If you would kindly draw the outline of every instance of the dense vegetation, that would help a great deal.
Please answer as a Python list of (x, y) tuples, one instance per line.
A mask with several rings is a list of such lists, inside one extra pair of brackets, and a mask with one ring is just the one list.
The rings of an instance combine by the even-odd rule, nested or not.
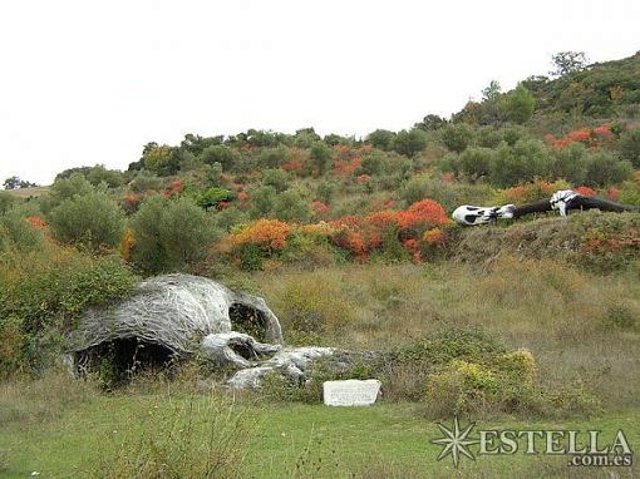
[[(8, 381), (45, 373), (65, 350), (65, 336), (88, 307), (102, 307), (127, 296), (140, 277), (170, 272), (201, 274), (264, 295), (282, 321), (287, 341), (295, 345), (322, 344), (382, 352), (379, 362), (358, 364), (344, 377), (382, 377), (386, 402), (416, 402), (421, 417), (449, 417), (454, 413), (546, 418), (601, 414), (604, 394), (615, 388), (619, 396), (606, 405), (613, 410), (638, 407), (634, 400), (640, 385), (627, 364), (637, 351), (639, 322), (640, 220), (637, 213), (613, 214), (594, 212), (572, 215), (566, 222), (553, 215), (469, 230), (452, 223), (450, 213), (457, 205), (521, 203), (549, 197), (556, 190), (566, 188), (640, 206), (640, 56), (588, 66), (567, 52), (558, 57), (556, 79), (531, 77), (504, 94), (495, 81), (486, 88), (481, 102), (471, 102), (448, 120), (432, 114), (399, 133), (380, 129), (361, 139), (332, 134), (322, 137), (309, 127), (292, 134), (252, 130), (234, 135), (205, 137), (189, 133), (179, 145), (145, 144), (140, 159), (123, 172), (97, 165), (74, 168), (60, 173), (43, 195), (26, 198), (13, 194), (34, 185), (11, 177), (0, 194), (0, 379)], [(305, 390), (272, 377), (263, 394), (269, 400), (316, 402), (320, 399), (318, 383), (336, 374), (320, 363), (314, 372), (315, 385)], [(117, 456), (115, 465), (128, 475), (128, 457)], [(160, 453), (170, 446), (162, 442), (139, 454)], [(553, 362), (563, 354), (567, 361), (560, 366)], [(179, 457), (195, 468), (191, 456)]]

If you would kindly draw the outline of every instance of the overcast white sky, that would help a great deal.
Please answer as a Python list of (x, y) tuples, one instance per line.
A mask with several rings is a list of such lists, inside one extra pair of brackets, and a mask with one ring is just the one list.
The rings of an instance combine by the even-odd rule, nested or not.
[(319, 133), (363, 136), (377, 128), (396, 130), (410, 127), (430, 112), (449, 117), (495, 78), (506, 91), (531, 74), (548, 74), (552, 53), (566, 50), (585, 51), (592, 62), (624, 58), (640, 50), (640, 2), (636, 0), (581, 1), (452, 0), (444, 1), (254, 0), (225, 1), (185, 0), (0, 0), (0, 183), (11, 175), (48, 185), (57, 172), (75, 166), (100, 164), (122, 169), (139, 158), (145, 142), (176, 144), (189, 132), (202, 135), (233, 134), (252, 128), (289, 132), (312, 125)]

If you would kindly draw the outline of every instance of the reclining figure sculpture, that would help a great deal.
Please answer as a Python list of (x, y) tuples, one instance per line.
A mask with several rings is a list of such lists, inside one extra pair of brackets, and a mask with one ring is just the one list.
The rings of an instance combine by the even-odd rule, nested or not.
[(467, 226), (480, 225), (495, 222), (498, 218), (513, 219), (529, 214), (550, 211), (558, 211), (562, 217), (566, 217), (569, 211), (576, 210), (598, 209), (602, 211), (618, 212), (633, 211), (640, 211), (640, 207), (620, 204), (600, 198), (583, 195), (571, 189), (557, 191), (551, 198), (518, 206), (512, 204), (490, 207), (481, 207), (470, 205), (462, 205), (455, 210), (452, 215), (453, 219), (460, 224)]

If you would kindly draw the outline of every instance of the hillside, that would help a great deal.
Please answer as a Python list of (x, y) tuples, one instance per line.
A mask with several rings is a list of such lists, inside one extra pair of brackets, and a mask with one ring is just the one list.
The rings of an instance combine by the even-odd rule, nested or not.
[[(601, 64), (554, 79), (527, 79), (511, 92), (494, 92), (448, 119), (427, 115), (422, 122), (398, 132), (379, 129), (360, 139), (333, 134), (322, 136), (309, 126), (290, 134), (252, 129), (231, 135), (203, 136), (188, 133), (177, 146), (149, 142), (125, 172), (98, 165), (76, 167), (59, 173), (52, 186), (0, 192), (0, 474), (95, 477), (423, 477), (452, 477), (451, 463), (437, 460), (436, 423), (461, 416), (491, 429), (576, 427), (613, 434), (622, 427), (634, 445), (639, 438), (640, 216), (637, 212), (572, 211), (566, 219), (552, 211), (465, 228), (450, 218), (458, 205), (519, 205), (549, 199), (557, 190), (574, 189), (582, 195), (640, 207), (639, 55)], [(180, 290), (186, 303), (156, 287), (147, 291), (166, 302), (148, 303), (136, 288), (142, 279), (167, 273), (187, 273), (219, 281), (231, 289), (261, 296), (281, 324), (285, 345), (338, 347), (331, 359), (310, 361), (293, 380), (276, 369), (262, 377), (261, 389), (238, 392), (227, 389), (236, 364), (202, 354), (202, 338), (193, 332), (188, 349), (171, 352), (144, 335), (115, 337), (77, 352), (71, 338), (89, 314), (108, 337), (118, 303), (131, 299), (152, 320), (164, 315), (168, 332), (181, 327), (176, 317), (189, 317), (209, 295)], [(459, 477), (519, 477), (566, 476), (567, 456), (504, 454), (507, 461), (467, 461)], [(328, 379), (380, 379), (383, 393), (374, 408), (333, 410), (322, 406), (322, 383)], [(265, 317), (238, 301), (215, 310), (234, 315), (233, 329), (257, 337)], [(266, 359), (238, 343), (226, 352), (252, 366)], [(585, 477), (600, 477), (599, 473), (635, 477), (631, 467), (587, 471)], [(167, 303), (186, 314), (167, 313)]]

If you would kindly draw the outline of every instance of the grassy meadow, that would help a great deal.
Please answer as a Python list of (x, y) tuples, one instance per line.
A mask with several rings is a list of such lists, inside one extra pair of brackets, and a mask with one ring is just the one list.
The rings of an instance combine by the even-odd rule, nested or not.
[[(7, 381), (0, 386), (0, 475), (25, 478), (35, 471), (46, 477), (202, 477), (205, 470), (218, 477), (635, 477), (636, 468), (570, 468), (565, 457), (516, 455), (478, 458), (475, 462), (462, 458), (459, 470), (453, 468), (450, 457), (436, 461), (440, 447), (429, 442), (440, 436), (435, 419), (424, 408), (423, 401), (407, 401), (405, 392), (422, 380), (417, 367), (396, 369), (383, 386), (383, 398), (371, 408), (329, 408), (317, 403), (287, 402), (250, 393), (235, 395), (218, 387), (213, 392), (203, 387), (201, 370), (185, 367), (178, 379), (166, 380), (161, 377), (139, 377), (125, 388), (106, 394), (92, 380), (76, 381), (61, 373), (33, 382)], [(595, 407), (559, 416), (549, 409), (527, 415), (480, 409), (462, 419), (477, 422), (479, 427), (500, 429), (546, 427), (602, 430), (606, 438), (622, 427), (633, 449), (640, 443), (640, 406), (637, 399), (640, 382), (637, 372), (640, 335), (640, 281), (633, 267), (603, 277), (561, 262), (504, 256), (489, 266), (449, 262), (430, 264), (356, 264), (310, 270), (286, 267), (251, 273), (234, 273), (226, 278), (229, 284), (261, 292), (280, 318), (289, 344), (324, 344), (351, 349), (390, 350), (455, 327), (482, 331), (501, 340), (508, 349), (527, 348), (535, 359), (539, 381), (552, 392), (576, 384), (601, 399)], [(442, 417), (440, 421), (450, 425), (452, 418)], [(307, 324), (310, 310), (315, 326)]]

